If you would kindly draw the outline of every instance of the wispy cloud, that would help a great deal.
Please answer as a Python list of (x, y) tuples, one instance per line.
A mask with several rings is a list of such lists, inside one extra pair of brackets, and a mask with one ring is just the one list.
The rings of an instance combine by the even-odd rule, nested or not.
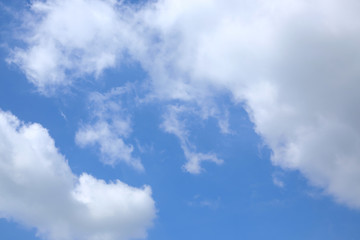
[(188, 206), (193, 207), (201, 207), (210, 208), (208, 209), (214, 210), (218, 209), (221, 205), (221, 201), (220, 197), (219, 197), (214, 200), (215, 199), (210, 199), (201, 197), (201, 195), (195, 195), (192, 200), (187, 202)]
[(284, 175), (278, 172), (276, 172), (272, 174), (272, 180), (274, 185), (280, 188), (284, 188), (285, 186), (285, 184), (283, 180), (282, 179), (282, 175)]
[(103, 94), (96, 92), (91, 94), (89, 100), (89, 107), (92, 119), (91, 123), (85, 124), (82, 125), (76, 134), (76, 143), (82, 147), (93, 145), (97, 145), (100, 150), (101, 159), (105, 164), (114, 165), (120, 162), (124, 162), (138, 170), (143, 171), (144, 169), (139, 158), (133, 157), (133, 146), (124, 142), (124, 138), (128, 137), (132, 130), (130, 117), (121, 104), (121, 96), (128, 91), (126, 87), (121, 88), (115, 88), (107, 93)]
[(180, 117), (182, 113), (189, 111), (183, 106), (176, 106), (172, 105), (174, 106), (169, 106), (167, 111), (163, 118), (164, 120), (161, 126), (166, 132), (173, 134), (179, 139), (181, 147), (187, 160), (187, 161), (183, 168), (190, 173), (197, 174), (201, 173), (203, 170), (201, 167), (201, 163), (205, 161), (209, 161), (218, 164), (222, 164), (223, 160), (218, 158), (215, 153), (200, 153), (196, 151), (195, 145), (191, 144), (188, 138), (189, 133), (187, 129), (184, 121), (182, 121)]

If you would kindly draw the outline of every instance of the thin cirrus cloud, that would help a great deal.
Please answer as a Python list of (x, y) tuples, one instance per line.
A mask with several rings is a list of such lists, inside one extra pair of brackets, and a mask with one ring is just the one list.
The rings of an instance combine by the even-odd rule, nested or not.
[(215, 163), (219, 165), (223, 163), (223, 160), (219, 158), (213, 153), (202, 153), (196, 151), (196, 146), (192, 144), (189, 140), (189, 132), (186, 128), (186, 125), (181, 115), (185, 112), (189, 112), (190, 110), (183, 106), (169, 106), (167, 111), (162, 118), (164, 119), (161, 125), (161, 127), (165, 132), (173, 134), (179, 139), (181, 147), (184, 153), (187, 162), (183, 165), (183, 169), (188, 172), (194, 174), (198, 174), (205, 170), (201, 167), (201, 163), (205, 161), (209, 161)]
[(154, 202), (151, 196), (151, 189), (148, 185), (141, 188), (134, 188), (118, 180), (107, 183), (86, 173), (77, 176), (73, 174), (64, 156), (60, 154), (48, 132), (40, 124), (26, 124), (22, 122), (9, 112), (0, 111), (0, 135), (1, 139), (0, 148), (0, 217), (15, 221), (36, 229), (37, 235), (45, 239), (54, 240), (66, 240), (70, 239), (89, 240), (99, 239), (110, 240), (141, 238), (146, 237), (146, 230), (150, 227), (155, 216), (155, 209)]
[(114, 88), (104, 94), (96, 92), (90, 94), (89, 100), (91, 115), (91, 122), (82, 125), (77, 132), (75, 139), (77, 144), (82, 147), (91, 146), (96, 145), (100, 152), (100, 156), (103, 163), (113, 166), (120, 162), (124, 162), (127, 164), (140, 171), (144, 170), (141, 160), (133, 156), (133, 151), (134, 147), (130, 144), (126, 144), (124, 139), (128, 137), (132, 130), (130, 118), (129, 114), (125, 110), (121, 103), (121, 96), (125, 94), (129, 89), (125, 87), (120, 88)]
[[(272, 163), (287, 169), (299, 170), (312, 184), (320, 187), (338, 201), (352, 207), (360, 208), (360, 191), (357, 184), (360, 180), (360, 136), (358, 102), (360, 52), (358, 45), (360, 38), (359, 12), (360, 3), (354, 0), (304, 1), (297, 0), (253, 1), (218, 1), (186, 0), (182, 1), (166, 0), (144, 4), (134, 10), (114, 1), (89, 0), (63, 1), (52, 1), (43, 2), (34, 0), (31, 11), (41, 13), (44, 17), (35, 19), (29, 16), (30, 35), (23, 38), (29, 47), (25, 49), (15, 49), (9, 61), (18, 65), (40, 90), (55, 84), (68, 84), (64, 75), (100, 74), (105, 68), (114, 67), (124, 48), (133, 60), (138, 61), (151, 78), (151, 96), (165, 101), (174, 99), (191, 104), (206, 104), (206, 100), (225, 93), (231, 96), (234, 104), (239, 104), (247, 110), (255, 130), (272, 151)], [(73, 12), (84, 12), (75, 18), (71, 12), (65, 11), (71, 7)], [(73, 34), (76, 29), (84, 27), (87, 32)], [(57, 77), (45, 77), (50, 73), (54, 73)], [(89, 44), (99, 47), (88, 50)], [(40, 64), (44, 61), (46, 55), (48, 64)]]

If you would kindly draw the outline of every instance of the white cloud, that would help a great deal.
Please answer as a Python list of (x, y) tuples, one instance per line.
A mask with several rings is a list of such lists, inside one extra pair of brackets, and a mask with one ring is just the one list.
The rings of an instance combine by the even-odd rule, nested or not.
[(104, 69), (116, 66), (116, 61), (120, 60), (124, 47), (128, 44), (123, 41), (129, 39), (131, 31), (128, 34), (126, 28), (130, 26), (122, 24), (122, 18), (126, 16), (118, 12), (126, 13), (125, 9), (121, 10), (116, 1), (108, 0), (66, 0), (64, 1), (50, 0), (48, 1), (32, 1), (29, 12), (24, 15), (24, 31), (19, 33), (20, 37), (26, 43), (27, 47), (23, 49), (18, 48), (14, 50), (8, 61), (19, 65), (31, 82), (36, 85), (42, 93), (47, 94), (54, 92), (57, 87), (71, 85), (74, 79), (93, 75), (97, 77), (101, 74)]
[(151, 68), (158, 70), (148, 70), (153, 77), (157, 94), (162, 94), (161, 90), (167, 91), (162, 96), (195, 101), (229, 91), (235, 102), (240, 103), (246, 108), (258, 134), (263, 137), (264, 141), (273, 151), (272, 162), (281, 167), (300, 170), (314, 185), (324, 188), (326, 192), (334, 196), (336, 200), (353, 207), (360, 207), (360, 192), (357, 186), (360, 181), (360, 154), (359, 150), (360, 138), (360, 113), (357, 109), (360, 72), (358, 66), (360, 59), (360, 52), (357, 45), (360, 39), (359, 11), (360, 5), (357, 1), (297, 1), (228, 1), (226, 5), (221, 1), (168, 1), (158, 1), (156, 8), (148, 13), (153, 21), (149, 24), (160, 33), (161, 40), (154, 44), (161, 49), (152, 62)]
[[(358, 103), (360, 51), (358, 47), (360, 37), (359, 0), (283, 0), (267, 1), (263, 0), (247, 1), (229, 0), (225, 2), (216, 0), (163, 0), (145, 5), (140, 10), (127, 12), (113, 2), (97, 0), (57, 1), (53, 0), (45, 3), (34, 2), (33, 9), (46, 17), (31, 19), (30, 34), (25, 40), (29, 44), (29, 49), (15, 50), (13, 60), (24, 70), (30, 80), (42, 88), (43, 84), (61, 82), (67, 84), (64, 76), (73, 71), (78, 74), (98, 74), (107, 67), (115, 66), (115, 60), (124, 47), (134, 59), (138, 60), (151, 77), (152, 96), (159, 99), (176, 99), (201, 105), (219, 94), (230, 93), (234, 101), (246, 108), (258, 134), (263, 137), (264, 141), (273, 151), (272, 162), (280, 167), (300, 170), (314, 185), (322, 187), (339, 201), (354, 207), (360, 207), (360, 191), (357, 186), (360, 181), (360, 154), (359, 150), (360, 136)], [(71, 19), (80, 19), (73, 27)], [(93, 59), (103, 59), (103, 54), (108, 61), (96, 61)], [(79, 17), (73, 13), (84, 12)], [(114, 29), (115, 21), (120, 27)], [(79, 48), (81, 54), (74, 55)], [(104, 16), (104, 20), (100, 19), (95, 16)]]
[(127, 90), (126, 86), (122, 88), (115, 88), (107, 93), (103, 94), (95, 92), (90, 95), (90, 106), (92, 114), (93, 123), (82, 125), (76, 134), (76, 143), (82, 147), (93, 145), (98, 145), (100, 150), (102, 160), (105, 164), (114, 165), (120, 162), (125, 162), (138, 170), (143, 171), (144, 169), (139, 159), (132, 156), (133, 152), (133, 146), (125, 143), (124, 139), (130, 134), (132, 129), (129, 116), (123, 108), (121, 102), (121, 97)]
[(154, 202), (151, 196), (151, 189), (148, 185), (141, 188), (134, 188), (118, 180), (107, 183), (83, 172), (80, 177), (73, 174), (64, 156), (60, 154), (48, 132), (39, 124), (26, 124), (21, 122), (11, 113), (0, 111), (0, 217), (23, 224), (27, 226), (36, 228), (38, 236), (51, 240), (112, 240), (142, 238), (146, 237), (146, 229), (150, 227), (155, 216), (155, 209)]
[(167, 111), (163, 118), (163, 122), (161, 125), (162, 129), (167, 132), (175, 135), (179, 140), (185, 156), (187, 161), (183, 168), (190, 173), (197, 174), (201, 173), (204, 170), (201, 167), (201, 163), (204, 161), (208, 161), (213, 162), (217, 164), (222, 164), (223, 160), (218, 158), (215, 154), (211, 153), (200, 153), (196, 151), (196, 147), (189, 141), (189, 134), (185, 125), (185, 121), (182, 121), (180, 116), (182, 112), (186, 112), (190, 111), (183, 106), (169, 106)]

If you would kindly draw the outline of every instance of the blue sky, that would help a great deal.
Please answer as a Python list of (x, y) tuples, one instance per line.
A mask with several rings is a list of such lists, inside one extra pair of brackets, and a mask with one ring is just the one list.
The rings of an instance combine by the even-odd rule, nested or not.
[(275, 1), (271, 4), (261, 1), (161, 1), (71, 0), (23, 1), (1, 1), (0, 66), (0, 234), (2, 240), (22, 239), (69, 240), (95, 239), (114, 240), (143, 239), (155, 240), (198, 239), (358, 239), (360, 235), (360, 194), (358, 186), (360, 179), (360, 136), (358, 102), (360, 52), (357, 46), (360, 35), (356, 11), (360, 6), (356, 1)]

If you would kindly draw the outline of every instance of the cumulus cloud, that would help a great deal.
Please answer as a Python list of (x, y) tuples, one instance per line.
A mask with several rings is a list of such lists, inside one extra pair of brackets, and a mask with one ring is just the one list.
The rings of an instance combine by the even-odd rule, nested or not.
[(146, 230), (150, 227), (155, 216), (155, 209), (150, 187), (134, 188), (118, 180), (107, 183), (88, 174), (84, 173), (79, 176), (73, 174), (64, 156), (60, 154), (48, 132), (39, 124), (26, 124), (22, 122), (9, 112), (0, 111), (0, 217), (23, 224), (29, 227), (34, 227), (41, 238), (52, 240), (96, 240), (100, 239), (111, 240), (142, 238), (146, 237)]
[[(304, 0), (245, 1), (162, 0), (146, 4), (141, 8), (125, 14), (115, 2), (95, 0), (59, 1), (52, 0), (44, 2), (34, 1), (32, 11), (42, 13), (42, 18), (31, 18), (30, 35), (25, 38), (28, 48), (15, 50), (12, 61), (18, 64), (32, 81), (41, 88), (43, 84), (55, 82), (67, 83), (64, 76), (78, 74), (74, 69), (85, 69), (81, 74), (97, 74), (106, 67), (114, 67), (115, 61), (88, 62), (88, 59), (102, 59), (103, 54), (113, 56), (105, 59), (115, 59), (125, 46), (132, 58), (139, 61), (150, 77), (153, 97), (164, 100), (174, 99), (200, 104), (220, 94), (229, 93), (233, 101), (246, 109), (257, 132), (272, 151), (272, 163), (284, 168), (300, 170), (313, 184), (322, 188), (341, 202), (353, 207), (360, 207), (360, 191), (357, 186), (360, 179), (360, 154), (359, 150), (360, 136), (358, 103), (360, 50), (358, 43), (360, 39), (359, 2), (354, 0)], [(85, 33), (77, 32), (68, 19), (79, 19), (63, 9), (86, 13), (80, 15), (80, 23), (86, 22)], [(116, 29), (112, 27), (117, 19), (122, 19)], [(82, 51), (75, 58), (73, 49)], [(97, 14), (104, 17), (105, 21), (96, 18)], [(105, 26), (100, 32), (99, 26)]]
[[(93, 76), (98, 77), (104, 69), (115, 66), (117, 60), (120, 60), (125, 45), (129, 45), (124, 41), (129, 39), (131, 32), (126, 31), (129, 26), (122, 23), (122, 17), (124, 17), (126, 10), (121, 10), (119, 5), (116, 1), (110, 0), (68, 0), (62, 1), (51, 0), (47, 1), (32, 1), (29, 11), (24, 14), (24, 30), (18, 34), (27, 46), (24, 50), (16, 47), (7, 61), (17, 64), (24, 72), (29, 80), (44, 94), (50, 94), (55, 91), (57, 87), (71, 85), (74, 80), (86, 76)], [(119, 12), (125, 13), (120, 16)]]
[(130, 117), (123, 108), (121, 104), (121, 97), (127, 90), (126, 86), (122, 88), (115, 88), (104, 94), (96, 92), (91, 94), (89, 99), (92, 118), (92, 123), (82, 125), (76, 134), (76, 143), (82, 147), (90, 145), (97, 145), (100, 150), (102, 160), (105, 164), (114, 165), (120, 162), (125, 162), (136, 169), (141, 171), (144, 170), (140, 160), (132, 156), (133, 146), (125, 143), (123, 138), (129, 137), (128, 136), (132, 131)]
[[(161, 50), (153, 62), (157, 71), (149, 70), (153, 77), (155, 86), (167, 91), (168, 96), (186, 101), (192, 101), (228, 92), (232, 95), (234, 102), (242, 105), (248, 112), (257, 132), (271, 149), (273, 153), (271, 158), (273, 163), (284, 168), (300, 170), (313, 184), (322, 188), (338, 201), (353, 207), (360, 207), (360, 192), (357, 186), (360, 179), (359, 127), (360, 113), (357, 109), (359, 84), (357, 80), (360, 75), (359, 69), (360, 51), (357, 45), (360, 35), (359, 17), (356, 13), (360, 7), (358, 1), (281, 1), (228, 1), (226, 5), (221, 1), (168, 1), (158, 1), (155, 10), (148, 12), (153, 20), (150, 24), (160, 32), (160, 40), (156, 44)], [(172, 83), (173, 88), (163, 86), (165, 82)]]

